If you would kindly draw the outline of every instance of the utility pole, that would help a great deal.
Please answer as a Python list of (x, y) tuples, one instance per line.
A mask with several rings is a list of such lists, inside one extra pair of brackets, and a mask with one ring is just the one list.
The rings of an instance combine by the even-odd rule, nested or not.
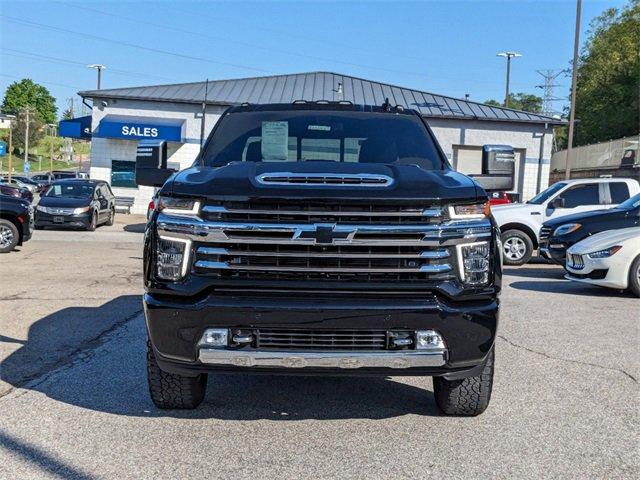
[(572, 154), (575, 117), (576, 91), (579, 45), (580, 30), (581, 8), (582, 0), (577, 0), (576, 11), (576, 18), (574, 44), (572, 67), (572, 79), (571, 90), (570, 113), (568, 139), (565, 172), (565, 179), (570, 179), (571, 168), (572, 164)]
[(547, 70), (537, 70), (537, 73), (543, 77), (544, 81), (544, 85), (536, 85), (536, 88), (540, 88), (544, 90), (542, 106), (542, 112), (544, 115), (551, 116), (556, 112), (552, 103), (562, 99), (554, 96), (554, 88), (560, 86), (554, 83), (559, 76), (566, 73), (567, 69), (557, 69), (555, 70), (549, 69)]
[(12, 161), (12, 152), (13, 150), (12, 139), (13, 121), (16, 117), (12, 115), (8, 115), (9, 119), (9, 148), (8, 171), (8, 182), (11, 182), (12, 170), (13, 166)]
[(106, 66), (101, 64), (91, 64), (86, 66), (89, 68), (93, 68), (97, 70), (97, 90), (101, 90), (101, 73), (103, 69), (106, 69)]
[(25, 165), (29, 163), (28, 157), (29, 143), (30, 116), (30, 114), (32, 107), (28, 106), (24, 107), (22, 111), (26, 114), (25, 131), (25, 141), (24, 162)]
[(522, 55), (516, 52), (510, 51), (505, 52), (501, 52), (496, 55), (507, 59), (506, 78), (506, 88), (504, 106), (508, 108), (509, 106), (509, 101), (510, 73), (511, 59), (517, 57), (521, 57)]

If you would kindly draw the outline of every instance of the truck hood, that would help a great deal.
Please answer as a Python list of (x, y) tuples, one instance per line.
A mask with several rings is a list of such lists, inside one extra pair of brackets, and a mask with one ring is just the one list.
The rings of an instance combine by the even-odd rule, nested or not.
[(544, 207), (540, 205), (524, 203), (514, 203), (512, 204), (496, 205), (491, 207), (491, 210), (494, 216), (506, 216), (523, 215), (527, 215), (534, 211), (542, 213)]
[[(308, 161), (306, 162), (236, 162), (217, 168), (196, 166), (177, 173), (163, 186), (162, 193), (199, 197), (209, 197), (218, 199), (247, 200), (260, 198), (313, 199), (329, 199), (338, 198), (351, 199), (376, 198), (390, 200), (427, 200), (435, 203), (457, 201), (483, 201), (487, 194), (470, 178), (451, 170), (428, 171), (413, 165), (392, 165), (349, 163), (319, 162)], [(320, 185), (267, 185), (258, 181), (256, 177), (265, 173), (376, 175), (385, 175), (393, 180), (389, 186), (370, 186), (352, 185), (348, 186)]]
[(640, 238), (640, 227), (632, 227), (616, 230), (611, 230), (599, 233), (589, 237), (569, 248), (568, 252), (582, 254), (589, 253), (608, 248), (634, 238)]

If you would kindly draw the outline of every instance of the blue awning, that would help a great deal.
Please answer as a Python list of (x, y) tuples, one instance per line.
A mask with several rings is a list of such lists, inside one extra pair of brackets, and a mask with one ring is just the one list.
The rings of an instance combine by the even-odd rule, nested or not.
[(184, 129), (185, 119), (179, 119), (150, 117), (111, 115), (107, 115), (100, 122), (94, 136), (105, 138), (113, 138), (134, 140), (147, 139), (153, 139), (177, 142), (184, 142)]
[(59, 122), (59, 131), (58, 129), (59, 136), (63, 137), (83, 139), (91, 139), (91, 126), (92, 116), (85, 116), (67, 120), (63, 120)]

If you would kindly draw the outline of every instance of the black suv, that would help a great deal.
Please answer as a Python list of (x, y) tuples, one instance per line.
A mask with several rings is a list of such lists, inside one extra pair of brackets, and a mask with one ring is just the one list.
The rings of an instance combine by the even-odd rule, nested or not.
[(7, 253), (13, 250), (17, 246), (21, 245), (30, 239), (33, 231), (33, 208), (28, 201), (2, 194), (0, 194), (0, 253)]
[[(208, 372), (433, 376), (436, 404), (447, 414), (476, 415), (486, 410), (491, 395), (501, 279), (499, 233), (488, 212), (487, 193), (476, 181), (453, 170), (421, 115), (400, 108), (360, 106), (327, 102), (233, 107), (223, 114), (192, 167), (173, 175), (166, 167), (165, 145), (139, 144), (136, 172), (138, 184), (163, 186), (146, 231), (144, 251), (145, 312), (149, 338), (147, 360), (149, 387), (153, 401), (159, 408), (194, 408), (203, 400)], [(513, 150), (503, 146), (487, 147), (483, 180), (503, 191), (511, 186), (492, 181), (491, 165), (508, 163)], [(494, 155), (504, 155), (502, 161), (493, 162)]]

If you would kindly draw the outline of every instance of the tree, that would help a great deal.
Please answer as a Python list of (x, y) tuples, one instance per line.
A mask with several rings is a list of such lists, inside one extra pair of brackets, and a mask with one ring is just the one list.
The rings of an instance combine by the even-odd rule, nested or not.
[(74, 118), (73, 113), (73, 111), (69, 108), (68, 108), (63, 112), (62, 117), (63, 120), (69, 120)]
[[(509, 108), (535, 113), (540, 113), (542, 110), (542, 104), (543, 100), (542, 98), (532, 94), (528, 94), (520, 92), (515, 94), (511, 93), (509, 95)], [(504, 105), (502, 103), (492, 99), (484, 102), (486, 105), (501, 107)]]
[[(39, 117), (39, 115), (35, 109), (32, 109), (29, 114), (29, 148), (34, 147), (44, 136), (44, 130), (42, 122)], [(13, 128), (13, 141), (16, 146), (21, 148), (24, 152), (27, 118), (26, 109), (23, 109), (18, 112)]]
[(56, 100), (45, 87), (34, 82), (30, 79), (23, 79), (10, 84), (6, 90), (2, 105), (2, 111), (6, 114), (18, 115), (22, 109), (29, 106), (35, 108), (41, 121), (48, 123), (54, 123), (56, 120), (57, 109), (56, 104)]
[(576, 118), (580, 121), (576, 124), (575, 145), (584, 145), (637, 134), (640, 127), (640, 106), (639, 102), (640, 82), (640, 0), (631, 0), (628, 5), (621, 10), (614, 8), (607, 9), (591, 22), (586, 41), (579, 59), (576, 92)]

